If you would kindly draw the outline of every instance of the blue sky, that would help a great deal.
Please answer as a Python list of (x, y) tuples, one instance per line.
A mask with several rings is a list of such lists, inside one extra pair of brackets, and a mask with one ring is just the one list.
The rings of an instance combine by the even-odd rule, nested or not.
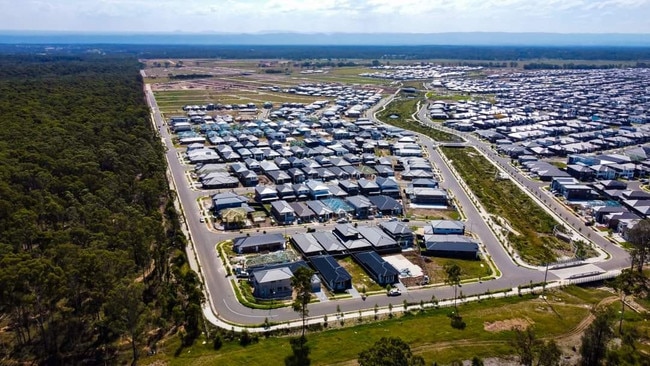
[(216, 32), (249, 33), (280, 31), (306, 32), (416, 33), (493, 31), (512, 32), (603, 33), (650, 33), (650, 0), (42, 0), (41, 0), (0, 0), (1, 30), (38, 30), (116, 32)]

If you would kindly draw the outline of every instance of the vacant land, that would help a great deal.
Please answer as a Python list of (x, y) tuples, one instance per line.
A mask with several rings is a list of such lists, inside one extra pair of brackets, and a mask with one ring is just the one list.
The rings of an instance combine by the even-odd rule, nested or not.
[(513, 183), (509, 180), (500, 180), (495, 178), (497, 170), (491, 163), (473, 149), (443, 147), (442, 152), (452, 161), (455, 168), (489, 213), (498, 217), (509, 230), (507, 235), (509, 240), (523, 259), (532, 264), (540, 264), (557, 259), (559, 253), (565, 253), (571, 250), (570, 245), (553, 236), (554, 226), (558, 224), (554, 219), (534, 202)]
[[(313, 365), (333, 365), (338, 364), (353, 365), (358, 353), (371, 345), (381, 337), (388, 335), (401, 338), (411, 346), (415, 353), (423, 356), (428, 364), (435, 362), (445, 364), (457, 359), (469, 359), (475, 355), (481, 357), (505, 357), (514, 353), (509, 343), (515, 334), (505, 326), (495, 329), (490, 324), (518, 324), (524, 322), (534, 327), (536, 335), (540, 338), (555, 339), (565, 346), (565, 352), (573, 352), (561, 341), (566, 337), (581, 333), (582, 322), (591, 314), (590, 309), (604, 298), (613, 296), (607, 291), (570, 287), (561, 291), (550, 292), (545, 301), (534, 296), (515, 297), (506, 299), (492, 299), (470, 304), (462, 305), (459, 309), (467, 326), (464, 330), (452, 329), (447, 316), (449, 309), (433, 309), (420, 312), (415, 305), (411, 314), (375, 321), (370, 317), (359, 322), (357, 313), (345, 314), (345, 324), (358, 326), (340, 328), (307, 334)], [(172, 356), (179, 346), (179, 339), (173, 338), (160, 344), (157, 355), (142, 360), (142, 364), (166, 363), (172, 365), (201, 365), (282, 364), (285, 357), (291, 353), (288, 337), (261, 338), (258, 343), (243, 348), (237, 341), (225, 341), (222, 349), (214, 352), (211, 342), (197, 344), (180, 352), (177, 357)], [(331, 318), (330, 325), (336, 321)]]

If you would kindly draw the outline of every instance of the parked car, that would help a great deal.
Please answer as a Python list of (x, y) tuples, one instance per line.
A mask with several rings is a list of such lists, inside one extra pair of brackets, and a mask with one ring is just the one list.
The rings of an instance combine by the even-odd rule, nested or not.
[(401, 295), (401, 291), (397, 288), (393, 287), (388, 292), (388, 296), (399, 296)]
[(340, 224), (344, 224), (349, 222), (348, 219), (345, 218), (341, 218), (336, 221), (336, 222)]

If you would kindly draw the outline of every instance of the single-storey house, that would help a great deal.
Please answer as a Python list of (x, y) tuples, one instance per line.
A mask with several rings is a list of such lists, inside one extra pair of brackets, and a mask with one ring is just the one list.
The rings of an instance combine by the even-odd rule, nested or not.
[(479, 247), (477, 243), (470, 237), (461, 235), (440, 235), (435, 234), (431, 235), (425, 235), (424, 242), (426, 250), (422, 254), (436, 256), (474, 259), (478, 259)]
[(284, 249), (285, 241), (284, 236), (278, 232), (273, 234), (267, 234), (251, 236), (243, 236), (234, 239), (233, 246), (233, 251), (239, 254), (248, 253), (256, 253), (264, 251), (275, 251)]
[(411, 202), (416, 204), (433, 205), (441, 205), (448, 206), (448, 197), (447, 193), (444, 189), (434, 188), (415, 188), (415, 187), (410, 190), (409, 194), (409, 198)]
[(465, 231), (465, 225), (463, 222), (456, 220), (431, 220), (428, 225), (425, 225), (424, 230), (424, 234), (427, 235), (432, 234), (447, 235), (451, 234), (464, 235)]
[(380, 255), (373, 251), (368, 251), (364, 252), (360, 252), (352, 254), (353, 259), (369, 274), (372, 279), (380, 285), (384, 286), (398, 282), (399, 272), (389, 263), (384, 260)]
[(309, 258), (309, 260), (314, 268), (320, 275), (326, 286), (333, 292), (341, 292), (352, 288), (351, 276), (331, 255), (323, 255), (321, 256), (313, 256)]
[(376, 211), (381, 213), (383, 215), (401, 215), (403, 210), (402, 205), (395, 198), (384, 195), (379, 195), (377, 196), (372, 196), (368, 197), (368, 199), (376, 209)]
[(290, 238), (291, 242), (297, 250), (301, 252), (305, 257), (316, 255), (322, 255), (327, 253), (322, 246), (318, 242), (311, 233), (305, 233), (303, 234), (295, 234)]

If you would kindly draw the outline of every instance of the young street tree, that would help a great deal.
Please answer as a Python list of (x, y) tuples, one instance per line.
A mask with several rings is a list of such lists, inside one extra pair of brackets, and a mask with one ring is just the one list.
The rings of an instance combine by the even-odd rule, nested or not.
[(456, 304), (457, 296), (457, 290), (459, 283), (460, 285), (460, 280), (462, 272), (461, 268), (456, 264), (452, 264), (450, 265), (445, 265), (444, 269), (446, 273), (445, 283), (454, 287), (454, 305), (456, 313), (458, 313), (457, 302)]
[(296, 297), (293, 302), (292, 305), (293, 310), (301, 315), (302, 321), (302, 333), (301, 337), (305, 338), (306, 319), (309, 312), (307, 307), (311, 299), (311, 279), (314, 272), (310, 269), (306, 267), (300, 267), (295, 271), (291, 281), (291, 285), (296, 293)]
[(425, 366), (424, 359), (420, 356), (413, 355), (409, 345), (399, 338), (389, 337), (391, 338), (382, 337), (379, 341), (375, 342), (373, 346), (363, 351), (359, 355), (358, 360), (359, 366)]

